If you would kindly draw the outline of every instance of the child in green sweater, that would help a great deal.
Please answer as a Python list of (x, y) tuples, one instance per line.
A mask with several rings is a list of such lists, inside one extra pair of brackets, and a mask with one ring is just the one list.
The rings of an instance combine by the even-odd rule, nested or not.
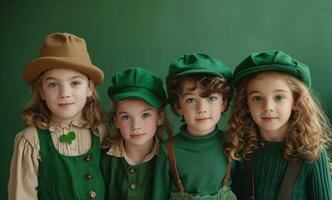
[(116, 129), (117, 134), (108, 143), (111, 145), (106, 154), (103, 155), (101, 167), (105, 182), (106, 195), (106, 199), (112, 199), (123, 200), (128, 199), (147, 200), (151, 199), (152, 178), (154, 171), (156, 154), (159, 152), (159, 137), (163, 128), (165, 132), (168, 128), (163, 108), (166, 103), (166, 94), (163, 88), (163, 81), (153, 73), (140, 67), (135, 67), (116, 73), (112, 78), (112, 84), (108, 90), (108, 95), (112, 101), (113, 111), (111, 116), (112, 120), (112, 124)]
[[(244, 170), (251, 166), (251, 170), (246, 174), (249, 195), (257, 199), (281, 199), (285, 193), (278, 191), (284, 183), (288, 183), (289, 199), (297, 200), (302, 199), (332, 199), (332, 183), (328, 165), (328, 159), (324, 144), (329, 141), (331, 130), (328, 120), (310, 93), (311, 80), (308, 66), (297, 61), (287, 54), (281, 51), (266, 51), (253, 53), (236, 67), (233, 76), (233, 82), (235, 89), (234, 108), (230, 122), (230, 129), (226, 138), (228, 144), (226, 150), (227, 155), (236, 160), (242, 159), (248, 160), (244, 166)], [(299, 167), (284, 177), (288, 167), (296, 165), (297, 162)], [(294, 177), (293, 184), (289, 184), (291, 177)]]
[(231, 70), (220, 61), (204, 54), (187, 54), (177, 59), (171, 64), (167, 78), (167, 86), (170, 102), (173, 109), (183, 120), (185, 123), (180, 129), (180, 133), (161, 144), (160, 152), (157, 158), (154, 180), (154, 187), (151, 198), (161, 200), (168, 199), (237, 199), (229, 187), (229, 179), (232, 163), (226, 156), (223, 149), (222, 131), (218, 130), (217, 125), (221, 115), (227, 108), (232, 92), (231, 88), (227, 82), (231, 75)]

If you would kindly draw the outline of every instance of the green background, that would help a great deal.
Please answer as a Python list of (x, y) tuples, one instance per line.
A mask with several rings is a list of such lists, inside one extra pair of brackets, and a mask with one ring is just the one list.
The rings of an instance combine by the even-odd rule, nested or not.
[(252, 0), (248, 1), (224, 0), (111, 0), (87, 1), (81, 0), (63, 1), (26, 1), (9, 0), (0, 2), (0, 19), (1, 103), (1, 131), (0, 150), (1, 156), (0, 169), (2, 173), (0, 177), (0, 199), (6, 199), (9, 168), (15, 134), (25, 127), (20, 118), (20, 113), (28, 99), (30, 94), (30, 89), (22, 79), (22, 71), (25, 65), (38, 56), (42, 41), (47, 34), (55, 32), (70, 32), (82, 37), (87, 41), (88, 49), (93, 63), (101, 68), (105, 73), (105, 80), (98, 90), (104, 108), (109, 110), (109, 104), (106, 92), (111, 76), (117, 71), (135, 65), (142, 66), (155, 72), (164, 78), (168, 70), (168, 66), (173, 59), (187, 52), (200, 52), (219, 57), (226, 64), (233, 67), (253, 51), (280, 49), (285, 51), (311, 67), (313, 83), (313, 87), (322, 101), (324, 108), (331, 118), (332, 112), (331, 74), (332, 52), (332, 2), (325, 0), (306, 1), (296, 0)]

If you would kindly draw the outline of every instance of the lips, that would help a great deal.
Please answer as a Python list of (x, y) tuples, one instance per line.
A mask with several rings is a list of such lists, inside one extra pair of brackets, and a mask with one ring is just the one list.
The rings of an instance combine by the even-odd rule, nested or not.
[(146, 135), (143, 133), (139, 134), (133, 134), (129, 136), (135, 138), (136, 138)]
[(208, 117), (203, 117), (201, 118), (197, 118), (196, 121), (201, 121), (210, 120), (212, 118)]
[(59, 103), (58, 106), (61, 107), (67, 107), (74, 104), (75, 103)]

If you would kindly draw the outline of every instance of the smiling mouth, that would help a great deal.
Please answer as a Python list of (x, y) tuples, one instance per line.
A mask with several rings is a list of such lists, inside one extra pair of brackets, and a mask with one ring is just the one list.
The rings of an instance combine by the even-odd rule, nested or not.
[(208, 117), (204, 117), (206, 118), (197, 118), (196, 121), (201, 121), (210, 120), (212, 118)]
[(60, 107), (67, 107), (74, 104), (75, 103), (62, 103), (57, 105)]
[(130, 137), (134, 138), (138, 138), (144, 136), (145, 134), (143, 132), (142, 134), (138, 134), (130, 135)]

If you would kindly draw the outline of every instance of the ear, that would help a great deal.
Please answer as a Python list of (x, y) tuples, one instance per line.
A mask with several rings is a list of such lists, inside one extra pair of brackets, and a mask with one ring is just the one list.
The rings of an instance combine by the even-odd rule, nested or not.
[(114, 125), (116, 128), (120, 128), (118, 126), (118, 122), (116, 116), (116, 114), (112, 114), (112, 117)]
[(94, 87), (94, 82), (92, 80), (88, 80), (88, 92), (87, 96), (90, 97), (93, 95)]
[(38, 91), (40, 96), (42, 100), (45, 100), (45, 95), (42, 87), (42, 83), (39, 88), (38, 86)]
[(224, 99), (222, 103), (222, 107), (221, 111), (224, 112), (226, 109), (228, 105), (228, 100), (226, 99)]
[(295, 102), (293, 102), (292, 107), (292, 111), (298, 112), (296, 111), (298, 111), (298, 107)]
[(163, 111), (158, 111), (158, 113), (157, 126), (158, 126), (162, 125), (165, 119), (165, 112)]
[(175, 102), (174, 104), (174, 108), (175, 112), (179, 115), (183, 115), (182, 109), (178, 102)]

